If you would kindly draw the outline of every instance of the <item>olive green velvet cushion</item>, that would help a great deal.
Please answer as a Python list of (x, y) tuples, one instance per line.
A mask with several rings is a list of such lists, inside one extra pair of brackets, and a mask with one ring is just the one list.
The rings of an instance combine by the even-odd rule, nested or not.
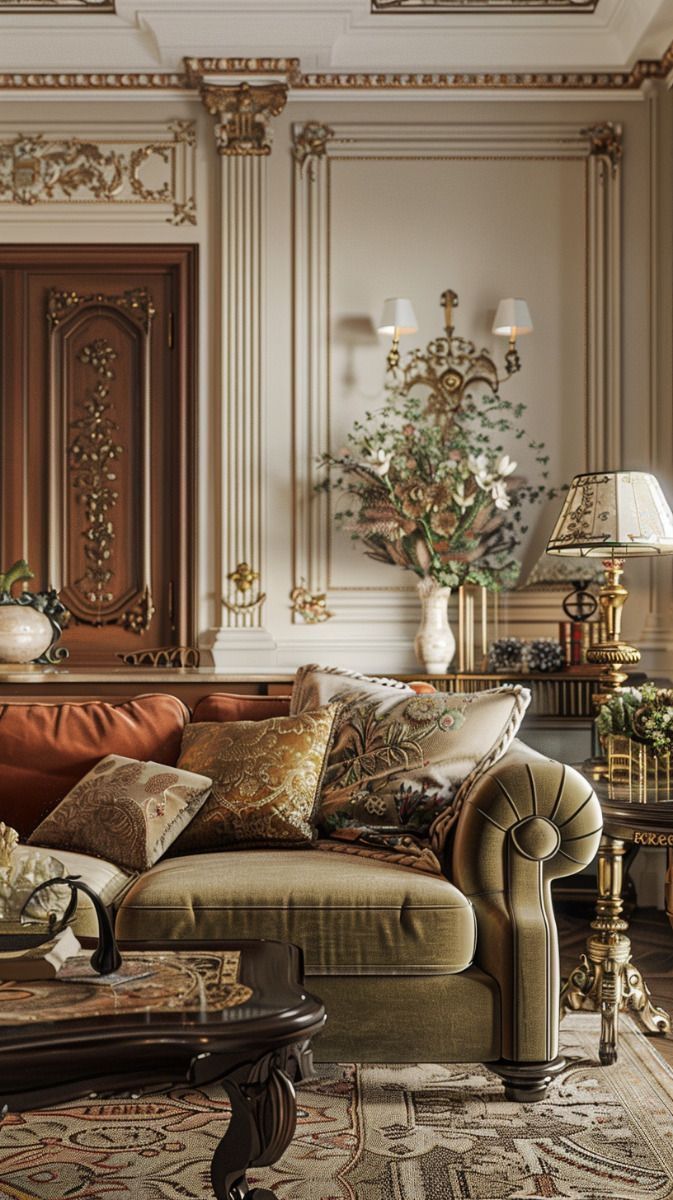
[(476, 927), (472, 904), (446, 879), (405, 870), (388, 863), (330, 855), (311, 849), (295, 855), (282, 850), (245, 850), (225, 853), (201, 854), (163, 860), (133, 883), (116, 920), (118, 936), (131, 939), (230, 938), (269, 938), (294, 942), (304, 949), (307, 973), (364, 975), (453, 973), (464, 970), (471, 962), (475, 951)]

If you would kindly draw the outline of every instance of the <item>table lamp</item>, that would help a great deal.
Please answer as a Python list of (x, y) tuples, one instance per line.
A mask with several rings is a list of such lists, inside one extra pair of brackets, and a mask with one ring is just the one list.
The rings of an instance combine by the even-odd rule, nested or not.
[(606, 633), (604, 639), (590, 647), (587, 653), (588, 661), (602, 665), (601, 684), (605, 694), (595, 698), (600, 704), (611, 694), (619, 690), (628, 677), (622, 667), (640, 661), (640, 652), (621, 638), (622, 609), (629, 593), (620, 581), (626, 557), (673, 554), (673, 515), (656, 478), (650, 474), (637, 471), (606, 471), (576, 475), (571, 484), (547, 547), (547, 554), (601, 558), (606, 577), (599, 594), (599, 603), (605, 622)]

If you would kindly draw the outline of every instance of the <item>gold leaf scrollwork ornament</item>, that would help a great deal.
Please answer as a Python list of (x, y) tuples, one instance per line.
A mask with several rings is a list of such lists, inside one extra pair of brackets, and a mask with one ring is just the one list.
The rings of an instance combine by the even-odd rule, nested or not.
[(294, 126), (293, 131), (293, 139), (292, 154), (295, 161), (299, 166), (301, 175), (308, 166), (307, 176), (312, 183), (316, 176), (316, 161), (326, 156), (328, 140), (334, 136), (334, 130), (329, 126), (319, 121), (310, 121), (301, 126)]
[(52, 331), (68, 316), (79, 307), (93, 303), (98, 303), (112, 306), (141, 320), (143, 328), (147, 332), (156, 313), (156, 309), (149, 293), (145, 288), (129, 289), (121, 295), (104, 295), (100, 293), (81, 295), (75, 291), (65, 291), (51, 290), (47, 307), (47, 317), (49, 326)]
[[(259, 573), (250, 566), (247, 562), (243, 561), (237, 565), (236, 569), (228, 574), (227, 579), (233, 583), (236, 590), (246, 597), (260, 577)], [(243, 614), (252, 612), (263, 604), (266, 598), (266, 593), (260, 591), (256, 596), (249, 599), (239, 600), (231, 600), (225, 597), (222, 598), (222, 604), (229, 611), (236, 614)]]
[(271, 118), (280, 114), (285, 107), (288, 89), (285, 83), (276, 82), (261, 84), (251, 84), (245, 82), (231, 85), (203, 85), (201, 92), (203, 102), (208, 112), (217, 118), (215, 130), (218, 153), (224, 156), (264, 156), (270, 154), (272, 141)]
[(325, 622), (333, 617), (334, 613), (327, 609), (327, 598), (326, 593), (313, 593), (309, 591), (302, 580), (301, 584), (293, 589), (290, 594), (291, 608), (294, 615), (302, 617), (306, 624), (317, 624)]

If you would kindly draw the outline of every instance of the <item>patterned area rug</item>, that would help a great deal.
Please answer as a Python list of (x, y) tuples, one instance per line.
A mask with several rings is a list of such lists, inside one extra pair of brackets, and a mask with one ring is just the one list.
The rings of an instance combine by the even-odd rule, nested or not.
[[(504, 1100), (501, 1084), (480, 1066), (403, 1065), (319, 1067), (319, 1078), (299, 1088), (299, 1123), (294, 1143), (276, 1167), (252, 1172), (251, 1182), (275, 1189), (280, 1200), (532, 1200), (561, 1197), (577, 1200), (669, 1200), (673, 1195), (673, 1072), (631, 1022), (623, 1018), (619, 1063), (607, 1069), (597, 1065), (598, 1018), (592, 1014), (574, 1014), (563, 1023), (563, 1042), (574, 1064), (552, 1087), (545, 1103), (521, 1106)], [(227, 1122), (227, 1106), (217, 1088), (199, 1090), (181, 1087), (165, 1092), (147, 1091), (140, 1096), (75, 1102), (39, 1112), (8, 1117), (0, 1130), (0, 1198), (11, 1200), (207, 1200), (212, 1196), (208, 1165)]]

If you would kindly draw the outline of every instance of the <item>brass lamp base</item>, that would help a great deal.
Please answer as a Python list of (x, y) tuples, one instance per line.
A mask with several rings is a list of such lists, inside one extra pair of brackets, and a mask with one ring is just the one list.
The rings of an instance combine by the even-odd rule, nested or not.
[(621, 640), (621, 619), (623, 607), (629, 593), (620, 581), (624, 566), (624, 560), (616, 557), (604, 559), (605, 580), (599, 593), (599, 604), (605, 621), (607, 637), (587, 650), (587, 661), (604, 666), (600, 677), (601, 693), (595, 695), (594, 701), (600, 705), (621, 688), (628, 679), (628, 674), (622, 670), (623, 665), (633, 665), (640, 661), (640, 653), (636, 648)]

